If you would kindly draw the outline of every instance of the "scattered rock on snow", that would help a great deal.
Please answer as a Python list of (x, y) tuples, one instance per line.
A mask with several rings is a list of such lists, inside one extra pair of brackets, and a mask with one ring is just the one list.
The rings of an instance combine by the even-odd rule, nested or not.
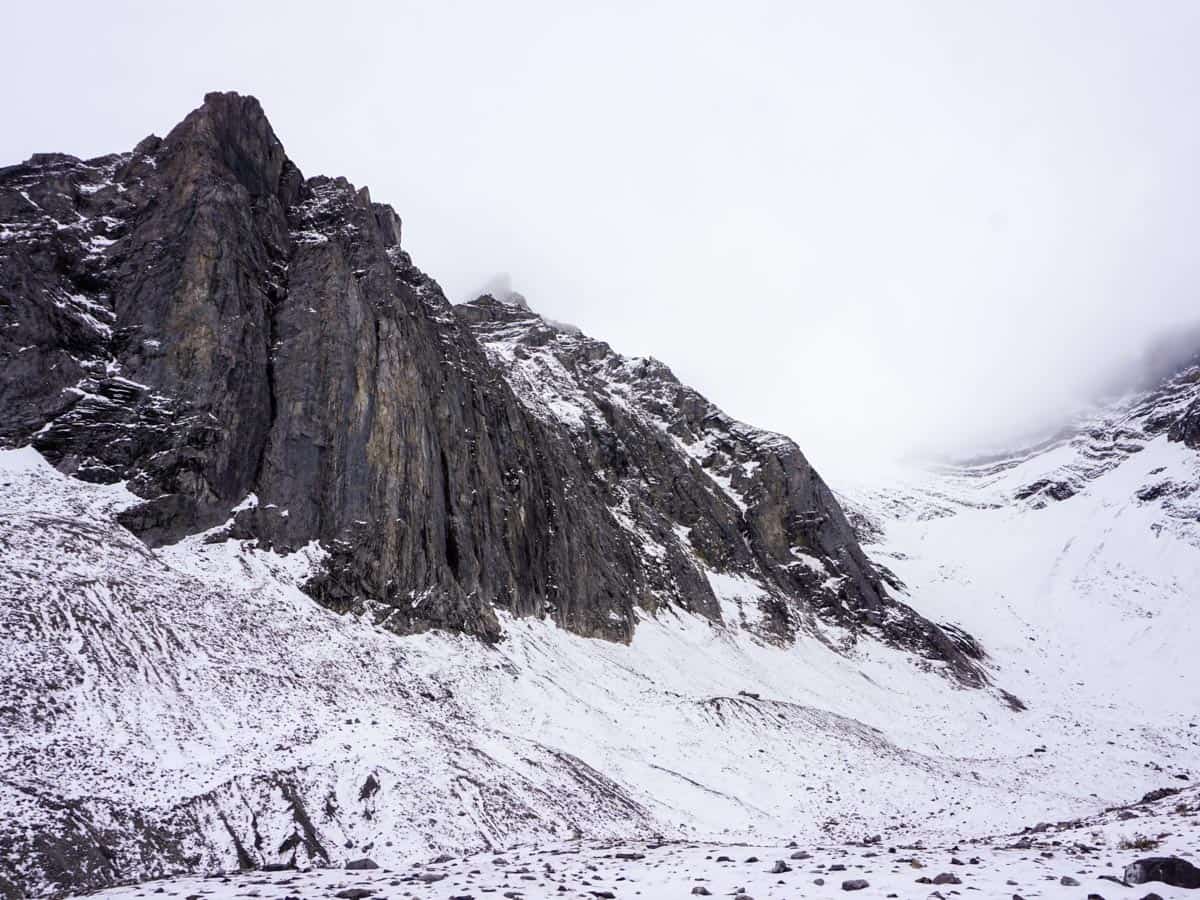
[(1200, 888), (1200, 870), (1191, 863), (1177, 857), (1151, 857), (1134, 862), (1124, 869), (1124, 879), (1130, 884), (1140, 884), (1152, 881), (1159, 881), (1172, 886), (1190, 889)]

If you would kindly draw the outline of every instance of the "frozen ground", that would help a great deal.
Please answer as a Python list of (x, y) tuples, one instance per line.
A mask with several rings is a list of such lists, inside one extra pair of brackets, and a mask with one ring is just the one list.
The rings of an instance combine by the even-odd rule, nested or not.
[[(712, 896), (764, 898), (831, 898), (847, 896), (846, 882), (865, 881), (854, 897), (946, 898), (975, 892), (984, 897), (1063, 898), (1142, 898), (1152, 890), (1165, 900), (1195, 893), (1159, 883), (1121, 885), (1126, 864), (1149, 855), (1174, 855), (1195, 861), (1200, 855), (1200, 792), (1194, 790), (1075, 822), (1036, 825), (1023, 834), (941, 844), (896, 845), (880, 842), (761, 845), (647, 841), (570, 842), (546, 846), (515, 846), (496, 853), (418, 860), (405, 867), (356, 870), (337, 868), (267, 872), (256, 871), (174, 879), (100, 892), (103, 898), (172, 897), (210, 898), (411, 897), (448, 900), (494, 896), (508, 898), (686, 898), (700, 888)], [(1130, 843), (1153, 841), (1153, 849), (1135, 849)]]

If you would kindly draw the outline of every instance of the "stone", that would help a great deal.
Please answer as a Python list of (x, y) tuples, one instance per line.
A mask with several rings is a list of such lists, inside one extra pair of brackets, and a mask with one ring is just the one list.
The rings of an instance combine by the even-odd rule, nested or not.
[(1143, 795), (1139, 803), (1144, 804), (1152, 803), (1165, 798), (1179, 794), (1181, 789), (1165, 787), (1152, 790)]
[(937, 885), (950, 884), (961, 884), (962, 882), (961, 878), (951, 873), (940, 873), (932, 879), (932, 883)]
[(1158, 881), (1174, 887), (1189, 889), (1200, 888), (1200, 869), (1191, 863), (1178, 857), (1153, 857), (1139, 860), (1127, 866), (1124, 871), (1124, 880), (1129, 884), (1140, 884), (1152, 881)]
[(783, 874), (792, 871), (792, 868), (782, 860), (776, 860), (769, 873), (776, 874)]
[(857, 891), (869, 887), (869, 882), (864, 879), (851, 879), (843, 881), (841, 887), (843, 891)]
[(1190, 448), (1200, 450), (1200, 398), (1192, 402), (1168, 429), (1168, 440), (1183, 443)]
[(378, 864), (370, 858), (365, 857), (348, 862), (345, 867), (348, 870), (369, 870), (379, 868)]

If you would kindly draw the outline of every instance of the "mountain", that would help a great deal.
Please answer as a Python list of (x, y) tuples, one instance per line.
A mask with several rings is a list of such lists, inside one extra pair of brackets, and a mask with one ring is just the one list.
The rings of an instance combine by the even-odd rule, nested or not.
[[(223, 534), (291, 553), (316, 540), (327, 555), (305, 590), (328, 608), (365, 613), (401, 635), (439, 626), (495, 640), (501, 635), (497, 611), (547, 617), (578, 634), (628, 642), (640, 612), (676, 605), (721, 621), (720, 591), (733, 590), (780, 640), (820, 619), (866, 632), (946, 664), (952, 677), (979, 681), (969, 650), (887, 596), (823, 482), (792, 443), (737, 427), (693, 392), (679, 390), (666, 367), (643, 363), (647, 389), (661, 381), (672, 408), (657, 409), (652, 424), (603, 405), (618, 421), (567, 422), (529, 409), (471, 330), (485, 307), (458, 314), (402, 249), (399, 217), (342, 179), (304, 178), (286, 155), (256, 99), (213, 93), (164, 139), (149, 136), (133, 152), (87, 161), (47, 154), (0, 172), (4, 307), (0, 439), (10, 447), (30, 443), (60, 470), (93, 483), (125, 483), (143, 501), (120, 512), (119, 521), (153, 548), (233, 520)], [(710, 437), (720, 466), (744, 466), (737, 480), (747, 499), (723, 488), (701, 449)], [(663, 550), (647, 554), (647, 533)], [(577, 423), (594, 434), (581, 443)]]
[(848, 841), (879, 834), (896, 843), (991, 833), (1123, 802), (1197, 769), (1195, 644), (1198, 370), (1189, 366), (1041, 447), (993, 460), (830, 490), (791, 440), (732, 420), (655, 360), (627, 358), (575, 328), (541, 318), (504, 278), (487, 294), (456, 307), (406, 254), (398, 216), (343, 179), (302, 177), (253, 98), (215, 93), (164, 138), (148, 137), (131, 152), (86, 161), (52, 153), (0, 171), (0, 785), (0, 894), (72, 893), (134, 879), (284, 864), (338, 865), (363, 855), (396, 867), (430, 856), (584, 840)]

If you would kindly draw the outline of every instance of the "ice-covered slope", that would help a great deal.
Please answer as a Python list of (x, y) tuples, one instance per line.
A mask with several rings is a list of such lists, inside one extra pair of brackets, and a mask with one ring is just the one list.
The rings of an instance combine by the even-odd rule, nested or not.
[[(899, 473), (890, 484), (852, 491), (860, 507), (874, 512), (873, 557), (891, 567), (907, 583), (922, 612), (972, 627), (1005, 673), (1005, 687), (1034, 696), (1048, 689), (1048, 680), (1086, 706), (1109, 697), (1121, 707), (1136, 703), (1148, 710), (1157, 705), (1165, 721), (1196, 709), (1200, 667), (1189, 662), (1200, 631), (1200, 452), (1185, 442), (1182, 427), (1200, 395), (1200, 367), (1189, 367), (1151, 391), (1123, 400), (1084, 418), (1056, 440), (1027, 452), (931, 473)], [(1052, 664), (1021, 685), (1030, 656)]]

